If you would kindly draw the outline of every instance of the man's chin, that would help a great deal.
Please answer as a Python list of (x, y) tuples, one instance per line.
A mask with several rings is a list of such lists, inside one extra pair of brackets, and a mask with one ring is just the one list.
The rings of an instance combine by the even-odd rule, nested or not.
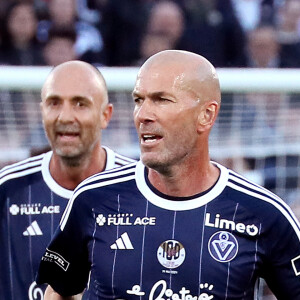
[(55, 153), (59, 156), (63, 158), (75, 158), (79, 156), (80, 156), (81, 152), (78, 148), (64, 147), (66, 148), (57, 148), (55, 149)]
[(149, 155), (149, 153), (142, 155), (141, 156), (141, 160), (145, 166), (147, 166), (149, 168), (155, 169), (163, 164), (159, 161), (157, 155)]
[(158, 172), (158, 173), (165, 174), (169, 174), (171, 166), (172, 166), (172, 161), (170, 161), (169, 157), (162, 155), (157, 154), (159, 153), (142, 153), (140, 157), (141, 160), (145, 166)]

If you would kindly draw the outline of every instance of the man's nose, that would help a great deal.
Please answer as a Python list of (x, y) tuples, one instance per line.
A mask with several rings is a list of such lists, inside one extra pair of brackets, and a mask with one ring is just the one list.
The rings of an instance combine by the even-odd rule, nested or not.
[(73, 122), (75, 117), (74, 116), (74, 112), (72, 106), (66, 103), (64, 103), (61, 107), (61, 109), (59, 113), (58, 120), (61, 122), (66, 123)]
[(143, 123), (154, 121), (155, 117), (155, 113), (152, 101), (147, 99), (145, 99), (142, 103), (135, 108), (135, 118), (138, 122)]

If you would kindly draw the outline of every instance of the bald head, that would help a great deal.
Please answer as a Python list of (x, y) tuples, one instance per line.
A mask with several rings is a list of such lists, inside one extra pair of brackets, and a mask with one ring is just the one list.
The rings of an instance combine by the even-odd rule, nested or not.
[(71, 89), (67, 89), (71, 92), (69, 93), (74, 93), (74, 89), (78, 89), (78, 91), (86, 90), (90, 92), (97, 93), (99, 94), (103, 105), (106, 105), (108, 102), (108, 96), (106, 83), (104, 78), (100, 71), (95, 67), (85, 62), (81, 61), (73, 60), (75, 61), (69, 61), (61, 64), (52, 69), (52, 70), (46, 79), (42, 88), (41, 93), (42, 99), (45, 99), (47, 91), (51, 89), (54, 85), (56, 90), (60, 90), (60, 86), (64, 86), (69, 85)]
[(144, 74), (149, 72), (158, 76), (170, 76), (174, 81), (174, 87), (188, 91), (194, 94), (197, 100), (201, 100), (202, 102), (214, 100), (220, 104), (221, 96), (219, 80), (215, 69), (211, 63), (202, 56), (190, 52), (177, 50), (165, 50), (154, 55), (145, 62), (141, 68), (138, 75), (138, 79)]
[(138, 74), (133, 94), (135, 103), (134, 116), (135, 125), (139, 136), (141, 149), (141, 159), (146, 166), (153, 169), (159, 173), (168, 176), (180, 165), (184, 168), (194, 165), (196, 159), (201, 164), (209, 162), (209, 155), (208, 146), (209, 134), (218, 114), (221, 99), (219, 82), (215, 69), (210, 62), (203, 57), (190, 52), (173, 50), (167, 50), (158, 53), (149, 58), (143, 65)]
[(87, 63), (79, 61), (69, 61), (55, 67), (48, 76), (43, 86), (41, 94), (42, 98), (41, 107), (43, 122), (46, 134), (56, 157), (65, 163), (70, 166), (77, 166), (91, 155), (99, 152), (101, 148), (101, 131), (106, 128), (111, 117), (113, 108), (112, 104), (108, 103), (107, 88), (103, 77), (99, 71), (91, 65)]

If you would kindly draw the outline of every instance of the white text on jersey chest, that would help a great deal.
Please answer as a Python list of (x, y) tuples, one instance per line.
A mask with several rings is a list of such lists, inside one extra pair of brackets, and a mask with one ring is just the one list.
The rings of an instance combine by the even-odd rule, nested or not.
[(258, 227), (253, 224), (251, 225), (246, 225), (243, 223), (236, 223), (233, 221), (221, 218), (220, 214), (216, 214), (215, 217), (211, 217), (211, 213), (206, 213), (205, 222), (205, 226), (216, 228), (225, 229), (236, 231), (242, 233), (246, 233), (251, 236), (254, 236), (258, 234)]

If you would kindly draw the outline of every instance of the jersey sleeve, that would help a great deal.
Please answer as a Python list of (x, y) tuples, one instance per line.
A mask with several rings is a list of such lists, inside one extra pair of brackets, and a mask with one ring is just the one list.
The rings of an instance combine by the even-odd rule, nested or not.
[(265, 236), (269, 236), (265, 240), (267, 250), (266, 255), (266, 268), (264, 268), (264, 277), (268, 285), (278, 300), (291, 300), (300, 299), (300, 234), (299, 223), (290, 210), (288, 208), (284, 213), (284, 215), (280, 214), (274, 220), (270, 232)]
[(87, 229), (85, 221), (88, 217), (85, 211), (80, 203), (80, 199), (73, 200), (71, 199), (62, 218), (61, 222), (53, 238), (47, 248), (41, 260), (36, 280), (38, 284), (47, 283), (58, 293), (63, 296), (71, 296), (82, 292), (86, 288), (90, 266), (88, 255), (88, 244), (86, 231)]

